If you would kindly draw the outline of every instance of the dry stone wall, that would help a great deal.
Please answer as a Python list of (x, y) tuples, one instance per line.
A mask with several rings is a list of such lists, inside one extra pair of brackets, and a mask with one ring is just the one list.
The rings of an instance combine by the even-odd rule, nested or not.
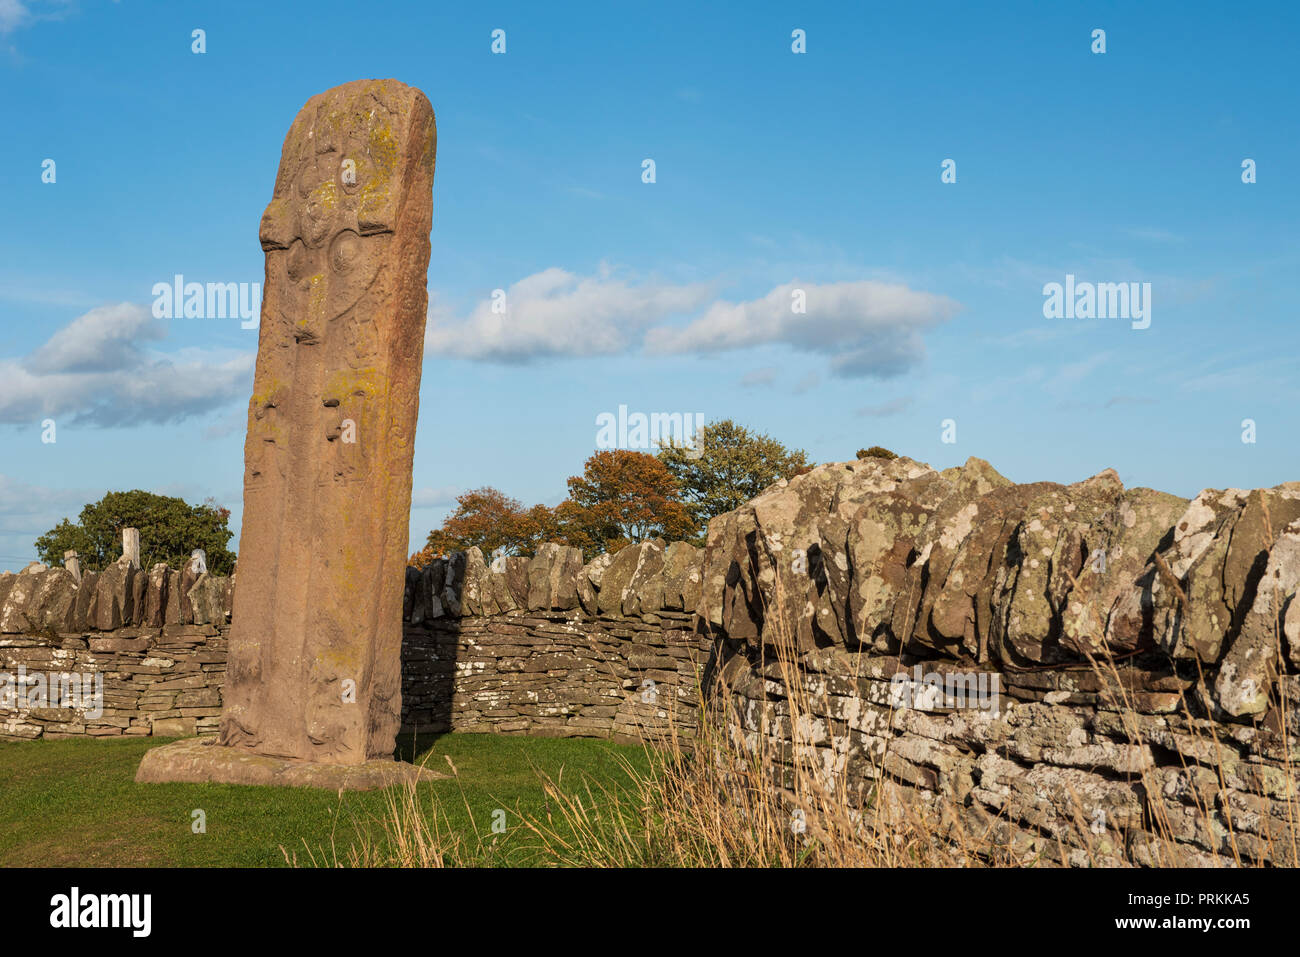
[[(979, 459), (942, 472), (905, 458), (825, 465), (777, 487), (711, 523), (705, 549), (650, 541), (585, 564), (578, 549), (545, 544), (534, 558), (487, 559), (473, 548), (406, 572), (403, 608), (402, 728), (418, 734), (458, 731), (640, 738), (646, 729), (694, 733), (706, 707), (732, 729), (734, 747), (762, 753), (787, 801), (798, 805), (801, 772), (831, 782), (865, 809), (930, 813), (951, 842), (994, 848), (1004, 861), (1073, 863), (1296, 863), (1300, 821), (1295, 764), (1300, 758), (1300, 482), (1256, 490), (1205, 490), (1190, 501), (1148, 489), (1125, 489), (1110, 470), (1074, 485), (1011, 483)], [(146, 574), (126, 559), (96, 576), (40, 566), (0, 577), (0, 671), (85, 668), (105, 674), (105, 714), (94, 723), (59, 709), (0, 716), (0, 737), (210, 732), (216, 729), (232, 581), (158, 566)]]
[[(507, 558), (490, 568), (477, 547), (407, 573), (403, 613), (402, 730), (422, 735), (450, 730), (639, 739), (642, 733), (666, 730), (671, 721), (688, 734), (695, 725), (701, 675), (711, 647), (693, 627), (703, 553), (685, 544), (654, 541), (583, 566), (580, 550), (545, 544), (534, 559)], [(38, 683), (64, 673), (102, 682), (102, 714), (66, 707), (7, 707), (0, 697), (0, 738), (20, 739), (74, 735), (215, 734), (220, 717), (234, 579), (156, 566), (147, 575), (126, 559), (97, 575), (34, 564), (18, 574), (0, 574), (0, 671), (27, 696)]]
[(28, 739), (41, 737), (146, 735), (179, 736), (215, 733), (221, 710), (221, 688), (225, 674), (227, 622), (234, 579), (209, 575), (194, 561), (180, 571), (156, 564), (147, 574), (127, 558), (96, 574), (34, 563), (19, 573), (0, 573), (0, 739)]
[(671, 722), (686, 734), (696, 726), (701, 679), (711, 643), (694, 628), (694, 610), (700, 592), (702, 552), (686, 544), (651, 541), (583, 565), (580, 550), (548, 543), (531, 559), (500, 557), (489, 567), (477, 547), (434, 562), (421, 570), (409, 569), (404, 610), (403, 727), (410, 732), (494, 731), (556, 736), (594, 736), (639, 739), (644, 732), (664, 732)]
[(906, 811), (924, 807), (968, 845), (995, 846), (1015, 861), (1296, 864), (1300, 709), (1300, 482), (1256, 490), (1205, 490), (1191, 502), (1148, 489), (1125, 489), (1111, 470), (1074, 485), (1011, 483), (978, 458), (942, 472), (904, 458), (823, 466), (770, 490), (710, 524), (699, 622), (718, 639), (710, 692), (736, 719), (735, 745), (766, 754), (783, 786), (792, 790), (801, 770), (850, 785), (865, 807)]

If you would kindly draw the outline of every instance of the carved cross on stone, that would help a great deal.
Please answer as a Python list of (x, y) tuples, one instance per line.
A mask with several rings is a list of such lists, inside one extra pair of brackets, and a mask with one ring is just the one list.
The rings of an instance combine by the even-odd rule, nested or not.
[[(432, 108), (422, 92), (389, 79), (351, 82), (310, 99), (286, 136), (273, 195), (259, 229), (267, 270), (245, 450), (244, 512), (219, 747), (189, 747), (208, 756), (146, 759), (137, 780), (156, 780), (159, 767), (170, 760), (172, 780), (228, 780), (259, 764), (238, 756), (251, 754), (293, 763), (355, 767), (385, 761), (390, 772), (400, 716), (401, 616), (412, 479), (412, 461), (426, 313), (436, 133)], [(195, 761), (221, 767), (205, 777), (192, 770)], [(315, 775), (309, 782), (339, 787), (339, 779)]]

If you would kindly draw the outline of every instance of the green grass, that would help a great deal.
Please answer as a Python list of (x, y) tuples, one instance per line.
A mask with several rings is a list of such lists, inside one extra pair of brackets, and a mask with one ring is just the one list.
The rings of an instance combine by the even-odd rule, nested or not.
[[(285, 850), (300, 864), (346, 862), (348, 851), (363, 837), (384, 845), (382, 820), (390, 816), (385, 792), (338, 793), (304, 788), (272, 788), (215, 784), (135, 784), (134, 775), (143, 754), (167, 738), (0, 742), (0, 866), (285, 866)], [(462, 835), (473, 850), (471, 863), (518, 866), (544, 862), (519, 815), (544, 817), (547, 811), (539, 770), (577, 793), (586, 780), (620, 788), (627, 779), (619, 764), (620, 756), (640, 771), (648, 764), (642, 749), (593, 739), (534, 738), (485, 734), (452, 734), (419, 740), (399, 739), (399, 754), (448, 773), (447, 756), (456, 765), (457, 777), (419, 785), (421, 808), (439, 806), (443, 831)], [(206, 813), (206, 833), (192, 833), (192, 812), (199, 808)], [(506, 810), (506, 834), (491, 833), (496, 809)]]

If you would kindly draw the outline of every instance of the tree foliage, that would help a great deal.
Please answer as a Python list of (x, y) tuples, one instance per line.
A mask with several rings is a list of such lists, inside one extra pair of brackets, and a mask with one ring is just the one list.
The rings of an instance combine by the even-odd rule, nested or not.
[(653, 537), (699, 542), (708, 519), (743, 504), (780, 479), (789, 479), (811, 468), (804, 450), (791, 450), (769, 436), (753, 433), (728, 419), (703, 427), (694, 446), (666, 444), (657, 455), (627, 450), (597, 451), (586, 460), (582, 474), (567, 479), (568, 497), (553, 509), (540, 504), (526, 510), (520, 502), (491, 487), (477, 488), (458, 497), (456, 507), (440, 527), (430, 533), (425, 548), (411, 556), (410, 563), (419, 567), (448, 552), (478, 546), (489, 557), (498, 547), (513, 555), (531, 556), (540, 544), (550, 541), (580, 547), (586, 560)]
[(569, 498), (555, 509), (559, 527), (566, 543), (580, 547), (588, 559), (655, 536), (672, 540), (688, 537), (695, 531), (689, 510), (681, 500), (678, 484), (667, 467), (652, 454), (627, 450), (597, 451), (586, 461), (583, 475), (568, 478)]
[(489, 486), (470, 490), (457, 497), (457, 506), (440, 527), (429, 534), (425, 548), (411, 557), (411, 564), (422, 566), (440, 555), (477, 546), (489, 555), (499, 548), (512, 555), (531, 555), (539, 544), (554, 537), (556, 525), (550, 509), (540, 505), (528, 510), (516, 499), (507, 496), (498, 489)]
[(457, 506), (440, 527), (431, 532), (425, 548), (411, 556), (410, 563), (419, 567), (446, 553), (478, 546), (488, 556), (501, 547), (505, 554), (531, 556), (542, 543), (550, 541), (580, 547), (588, 560), (605, 551), (615, 551), (627, 544), (655, 536), (680, 539), (691, 533), (691, 518), (680, 499), (674, 478), (653, 455), (617, 450), (596, 453), (586, 461), (583, 474), (568, 479), (569, 497), (554, 509), (539, 504), (527, 509), (517, 500), (492, 487), (479, 488), (457, 497)]
[(879, 458), (887, 460), (891, 460), (897, 458), (896, 453), (879, 446), (873, 446), (866, 449), (860, 449), (856, 454), (856, 459), (861, 460), (868, 458)]
[(700, 532), (710, 519), (742, 505), (779, 480), (791, 478), (812, 468), (803, 449), (789, 449), (768, 435), (755, 433), (729, 419), (711, 423), (703, 427), (692, 448), (682, 444), (670, 444), (661, 449), (658, 457), (676, 479)]
[(180, 498), (160, 495), (140, 490), (106, 493), (102, 499), (83, 508), (76, 523), (65, 519), (35, 541), (35, 547), (40, 558), (45, 564), (60, 565), (67, 550), (76, 550), (83, 569), (98, 571), (117, 560), (122, 554), (121, 533), (124, 528), (136, 527), (140, 534), (141, 564), (146, 569), (160, 561), (176, 569), (188, 561), (194, 549), (204, 549), (209, 572), (225, 575), (233, 571), (236, 555), (226, 547), (233, 534), (228, 525), (230, 512), (210, 499), (199, 505), (190, 505)]

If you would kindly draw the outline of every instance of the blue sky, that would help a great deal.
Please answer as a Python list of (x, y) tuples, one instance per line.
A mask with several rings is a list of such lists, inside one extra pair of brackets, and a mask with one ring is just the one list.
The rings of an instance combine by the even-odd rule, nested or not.
[[(33, 538), (109, 489), (138, 488), (221, 502), (240, 514), (243, 431), (257, 335), (234, 319), (151, 320), (152, 286), (179, 273), (196, 282), (262, 282), (258, 229), (290, 122), (309, 96), (355, 78), (392, 77), (425, 90), (436, 110), (439, 138), (429, 283), (431, 302), (415, 463), (412, 549), (441, 521), (456, 492), (489, 483), (526, 502), (554, 504), (595, 445), (597, 415), (619, 410), (728, 416), (830, 462), (876, 443), (943, 468), (979, 455), (1014, 480), (1075, 481), (1113, 466), (1125, 481), (1192, 496), (1202, 487), (1256, 487), (1298, 479), (1295, 290), (1299, 267), (1294, 35), (1300, 16), (1292, 4), (895, 4), (393, 4), (0, 0), (0, 82), (5, 104), (0, 160), (0, 552), (0, 569), (34, 559)], [(1127, 319), (1046, 319), (1043, 286), (1069, 275), (1091, 283), (1151, 283), (1150, 327), (1135, 330)], [(505, 289), (511, 313), (497, 323), (487, 307), (494, 289)], [(806, 291), (807, 314), (786, 308), (794, 288)], [(491, 53), (492, 30), (506, 30), (506, 53)], [(806, 30), (806, 54), (792, 53), (792, 30)], [(1105, 29), (1106, 52), (1092, 53), (1092, 30)], [(192, 30), (205, 30), (206, 53), (192, 53)], [(1255, 160), (1257, 183), (1242, 183), (1244, 159)], [(956, 183), (940, 181), (944, 160), (956, 162)], [(56, 161), (56, 182), (42, 183), (43, 160)], [(1256, 442), (1242, 442), (1242, 420), (1254, 420)], [(956, 421), (956, 442), (941, 441), (945, 419)], [(56, 442), (42, 442), (44, 420), (56, 422)], [(655, 160), (655, 183), (642, 182), (645, 158)]]

